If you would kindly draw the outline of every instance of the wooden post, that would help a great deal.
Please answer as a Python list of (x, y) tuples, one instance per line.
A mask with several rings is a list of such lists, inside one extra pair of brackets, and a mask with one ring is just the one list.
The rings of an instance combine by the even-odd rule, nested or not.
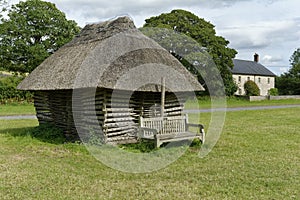
[(165, 100), (165, 77), (162, 77), (161, 80), (161, 117), (164, 117)]

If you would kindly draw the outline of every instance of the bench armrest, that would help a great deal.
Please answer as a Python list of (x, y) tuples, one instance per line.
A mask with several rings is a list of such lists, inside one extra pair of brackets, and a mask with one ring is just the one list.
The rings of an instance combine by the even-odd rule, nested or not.
[(200, 138), (203, 144), (205, 141), (205, 135), (204, 126), (201, 124), (192, 124), (188, 123), (187, 125), (187, 129), (189, 129), (191, 127), (199, 128), (200, 137), (202, 138)]
[(194, 124), (188, 123), (187, 125), (187, 129), (191, 127), (199, 128), (200, 134), (203, 130), (204, 132), (204, 126), (201, 124)]

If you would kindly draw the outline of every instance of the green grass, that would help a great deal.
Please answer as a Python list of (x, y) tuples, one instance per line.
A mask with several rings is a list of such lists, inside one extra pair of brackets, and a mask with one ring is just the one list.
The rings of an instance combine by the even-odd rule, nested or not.
[[(300, 104), (300, 100), (298, 99), (275, 100), (271, 100), (255, 101), (251, 102), (248, 100), (242, 98), (230, 97), (226, 99), (226, 103), (224, 104), (228, 107), (242, 107), (261, 106), (290, 105)], [(185, 106), (186, 109), (196, 109), (198, 108), (203, 109), (210, 108), (211, 106), (211, 101), (209, 97), (201, 97), (197, 100), (188, 100)], [(223, 105), (219, 103), (225, 100), (220, 101), (216, 100), (215, 102), (218, 106), (218, 104)]]
[[(250, 102), (246, 100), (238, 98), (227, 98), (226, 103), (227, 107), (242, 107), (257, 106), (278, 105), (287, 105), (300, 104), (300, 100), (294, 99), (281, 100), (263, 101)], [(0, 116), (11, 115), (34, 115), (35, 113), (35, 109), (32, 103), (8, 103), (10, 104), (6, 104), (0, 105)], [(211, 102), (209, 98), (207, 97), (202, 97), (197, 101), (193, 100), (189, 100), (186, 104), (185, 108), (188, 109), (206, 108), (210, 108), (211, 106)], [(198, 108), (197, 104), (198, 102), (199, 106)]]
[[(198, 148), (190, 148), (185, 155), (166, 168), (153, 173), (141, 174), (133, 174), (116, 171), (107, 167), (99, 162), (80, 144), (54, 144), (43, 142), (30, 134), (37, 124), (37, 120), (0, 121), (0, 193), (1, 199), (201, 199), (300, 199), (300, 170), (299, 166), (300, 160), (300, 114), (300, 108), (271, 110), (231, 112), (227, 113), (224, 130), (217, 144), (211, 153), (203, 159), (198, 158)], [(210, 118), (210, 113), (202, 113), (201, 120), (207, 128)], [(191, 115), (191, 121), (197, 118)]]
[(6, 104), (0, 105), (0, 116), (17, 115), (35, 115), (35, 109), (33, 104), (31, 103), (21, 103), (23, 104), (17, 103), (9, 103), (11, 104)]

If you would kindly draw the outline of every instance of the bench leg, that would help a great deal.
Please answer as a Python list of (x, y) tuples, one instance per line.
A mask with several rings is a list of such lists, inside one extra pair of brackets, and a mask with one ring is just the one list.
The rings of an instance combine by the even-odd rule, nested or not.
[(160, 138), (155, 137), (155, 144), (156, 148), (159, 148), (162, 143), (159, 139)]
[(205, 133), (204, 128), (201, 132), (201, 137), (202, 145), (205, 141)]

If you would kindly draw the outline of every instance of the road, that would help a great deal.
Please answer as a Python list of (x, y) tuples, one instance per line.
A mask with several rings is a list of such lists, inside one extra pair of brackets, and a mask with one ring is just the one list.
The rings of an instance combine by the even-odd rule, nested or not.
[(226, 108), (207, 109), (193, 110), (186, 110), (183, 112), (188, 113), (201, 113), (218, 112), (226, 112), (239, 111), (256, 110), (264, 110), (275, 109), (292, 108), (300, 107), (300, 105), (278, 105), (276, 106), (262, 106), (244, 107)]
[[(227, 108), (205, 109), (196, 110), (184, 110), (185, 113), (201, 113), (218, 112), (229, 112), (238, 111), (257, 110), (263, 110), (276, 109), (291, 108), (295, 108), (300, 107), (300, 105), (279, 105), (277, 106), (264, 106), (246, 107)], [(28, 119), (37, 119), (35, 115), (20, 115), (18, 116), (0, 116), (0, 120), (11, 120)]]

